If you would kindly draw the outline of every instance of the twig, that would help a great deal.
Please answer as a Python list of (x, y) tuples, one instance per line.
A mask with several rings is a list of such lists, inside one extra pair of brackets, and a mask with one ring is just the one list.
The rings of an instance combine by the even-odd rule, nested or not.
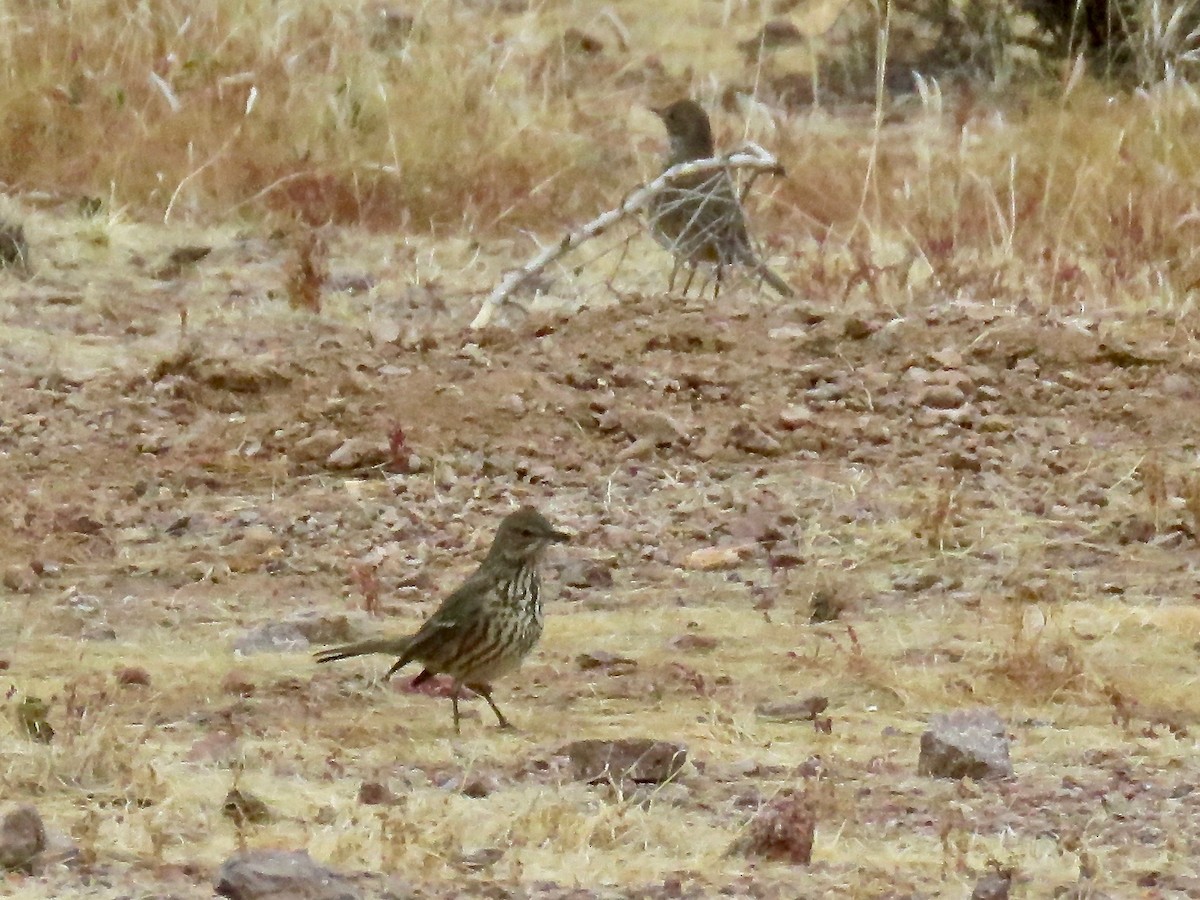
[(474, 329), (485, 327), (491, 322), (497, 308), (502, 304), (527, 280), (543, 271), (550, 263), (587, 241), (601, 234), (614, 223), (636, 212), (646, 204), (649, 199), (677, 178), (722, 169), (744, 168), (759, 172), (783, 174), (783, 170), (776, 158), (760, 146), (750, 143), (740, 150), (725, 156), (687, 162), (671, 167), (649, 183), (639, 187), (629, 193), (619, 207), (607, 211), (580, 228), (567, 234), (558, 242), (546, 248), (520, 268), (509, 272), (500, 283), (483, 301), (480, 309), (470, 327)]

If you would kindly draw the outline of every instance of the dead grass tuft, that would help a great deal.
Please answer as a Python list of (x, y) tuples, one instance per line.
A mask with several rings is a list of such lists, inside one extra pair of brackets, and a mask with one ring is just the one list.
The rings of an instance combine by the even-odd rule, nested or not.
[(293, 239), (294, 253), (286, 275), (285, 287), (289, 303), (292, 308), (317, 313), (321, 312), (321, 291), (328, 277), (326, 265), (327, 249), (324, 239), (316, 229), (309, 228), (298, 231)]
[(1063, 693), (1077, 694), (1095, 687), (1076, 642), (1047, 624), (1047, 619), (1041, 608), (1028, 605), (1014, 624), (1008, 642), (985, 669), (991, 677), (1015, 691), (1022, 703), (1038, 703), (1062, 699)]
[(3, 46), (8, 64), (0, 75), (0, 111), (11, 126), (0, 139), (0, 177), (15, 190), (49, 189), (60, 195), (98, 196), (153, 216), (222, 214), (241, 209), (298, 210), (309, 224), (342, 223), (378, 228), (527, 218), (556, 206), (541, 186), (571, 169), (575, 146), (567, 111), (525, 94), (508, 48), (488, 41), (488, 31), (501, 23), (476, 10), (468, 29), (451, 10), (426, 5), (402, 47), (379, 41), (377, 19), (361, 6), (330, 0), (285, 6), (220, 0), (199, 10), (179, 0), (146, 6), (105, 3), (16, 5), (8, 11)]

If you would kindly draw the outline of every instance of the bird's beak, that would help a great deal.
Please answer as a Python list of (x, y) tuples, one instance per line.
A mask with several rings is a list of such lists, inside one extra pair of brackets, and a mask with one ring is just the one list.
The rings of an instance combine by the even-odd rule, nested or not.
[(649, 107), (650, 111), (652, 111), (655, 115), (661, 119), (664, 118), (666, 107)]
[(551, 529), (547, 536), (550, 541), (555, 542), (567, 542), (571, 540), (571, 535), (565, 532)]

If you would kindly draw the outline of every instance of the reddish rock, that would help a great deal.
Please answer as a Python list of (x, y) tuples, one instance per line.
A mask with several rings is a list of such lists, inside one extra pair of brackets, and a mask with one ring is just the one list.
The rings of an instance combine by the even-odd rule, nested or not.
[(731, 849), (744, 855), (795, 865), (810, 865), (816, 825), (816, 817), (806, 797), (802, 795), (778, 798), (760, 810), (751, 821), (744, 836), (736, 842)]
[(115, 673), (117, 683), (122, 686), (139, 686), (148, 687), (152, 681), (150, 675), (144, 668), (133, 666), (128, 666), (118, 669)]

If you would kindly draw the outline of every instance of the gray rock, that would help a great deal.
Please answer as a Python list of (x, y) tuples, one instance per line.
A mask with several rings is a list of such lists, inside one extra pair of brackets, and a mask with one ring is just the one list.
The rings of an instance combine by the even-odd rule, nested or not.
[(978, 880), (974, 887), (970, 900), (1009, 900), (1013, 873), (1012, 869), (1002, 869), (998, 867), (993, 871), (987, 874)]
[(1004, 722), (993, 709), (983, 708), (957, 711), (933, 716), (928, 729), (921, 736), (918, 775), (959, 779), (964, 778), (1011, 777), (1014, 771), (1009, 757), (1009, 743)]
[(29, 869), (37, 856), (46, 848), (46, 832), (40, 815), (33, 805), (25, 804), (13, 808), (6, 812), (0, 822), (0, 869)]
[(235, 900), (359, 900), (363, 895), (345, 876), (319, 865), (304, 851), (252, 851), (235, 855), (226, 860), (218, 874), (215, 886), (217, 895)]
[(347, 615), (339, 613), (333, 614), (313, 611), (296, 614), (282, 621), (267, 623), (249, 631), (235, 642), (233, 651), (244, 656), (260, 652), (286, 652), (307, 650), (311, 645), (345, 643), (356, 639), (358, 632)]

